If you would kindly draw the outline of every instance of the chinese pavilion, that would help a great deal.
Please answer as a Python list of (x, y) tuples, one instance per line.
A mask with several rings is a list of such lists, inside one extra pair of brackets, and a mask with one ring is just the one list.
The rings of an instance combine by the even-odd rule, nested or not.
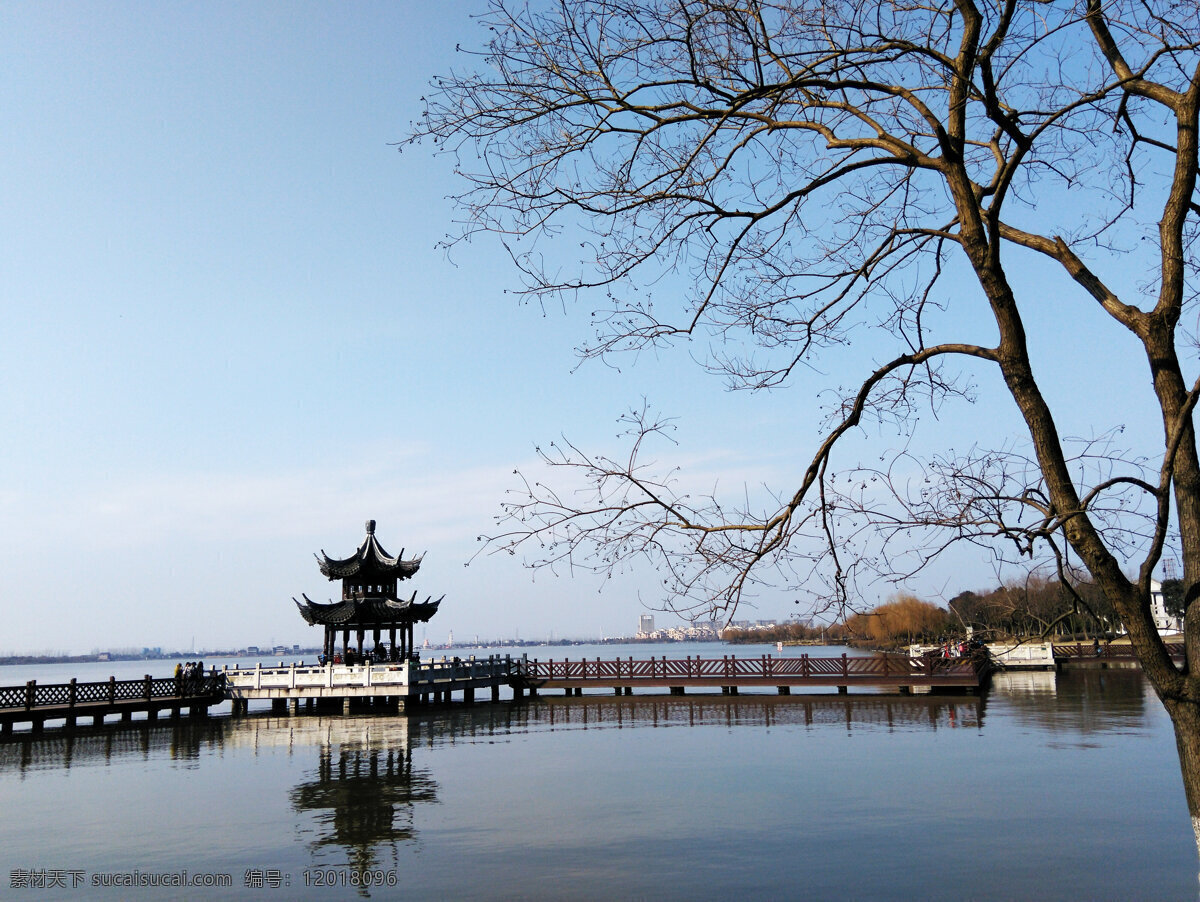
[[(367, 631), (372, 633), (374, 644), (367, 654), (396, 661), (406, 660), (413, 651), (413, 626), (416, 621), (427, 622), (438, 609), (442, 599), (417, 602), (415, 591), (410, 599), (400, 600), (397, 596), (397, 582), (412, 577), (419, 569), (421, 558), (403, 559), (403, 551), (396, 557), (388, 556), (375, 537), (375, 520), (366, 522), (366, 538), (353, 555), (345, 559), (331, 559), (323, 550), (316, 556), (321, 572), (331, 581), (342, 579), (341, 601), (324, 604), (314, 602), (302, 593), (303, 603), (293, 598), (307, 624), (324, 626), (323, 655), (333, 658), (338, 631), (342, 632), (342, 655), (351, 650), (351, 631), (357, 640), (355, 650), (361, 661), (364, 656), (364, 642)], [(388, 647), (381, 647), (381, 633), (386, 630), (388, 634)]]

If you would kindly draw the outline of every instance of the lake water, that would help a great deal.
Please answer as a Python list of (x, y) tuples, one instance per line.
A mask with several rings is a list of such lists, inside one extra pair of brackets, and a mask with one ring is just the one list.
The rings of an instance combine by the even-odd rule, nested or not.
[[(2, 898), (23, 899), (560, 898), (1195, 899), (1198, 863), (1168, 719), (1138, 671), (1080, 669), (1058, 674), (999, 674), (987, 696), (780, 695), (591, 695), (429, 709), (407, 715), (275, 716), (252, 709), (249, 717), (111, 726), (0, 742), (0, 851)], [(690, 654), (757, 656), (775, 648), (706, 645), (528, 649), (539, 659)], [(0, 684), (142, 676), (146, 662), (0, 669)], [(215, 887), (149, 885), (183, 880), (229, 883)]]

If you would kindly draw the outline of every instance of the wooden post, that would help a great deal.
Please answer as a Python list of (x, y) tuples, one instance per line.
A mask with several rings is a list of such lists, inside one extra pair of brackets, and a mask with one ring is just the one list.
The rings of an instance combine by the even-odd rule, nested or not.
[(77, 679), (72, 677), (69, 683), (68, 702), (68, 706), (73, 708), (76, 704), (77, 700)]
[(147, 701), (151, 700), (152, 678), (148, 673), (144, 677), (144, 696)]
[(36, 680), (31, 680), (26, 682), (25, 706), (24, 704), (25, 710), (30, 710), (34, 705), (36, 694)]
[(115, 676), (110, 676), (108, 691), (108, 701), (110, 705), (115, 703)]

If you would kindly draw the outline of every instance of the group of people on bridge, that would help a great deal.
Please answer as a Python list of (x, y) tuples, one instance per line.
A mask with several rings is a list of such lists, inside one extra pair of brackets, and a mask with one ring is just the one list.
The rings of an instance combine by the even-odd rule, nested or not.
[(972, 638), (957, 641), (953, 640), (943, 643), (940, 649), (940, 657), (945, 658), (954, 658), (970, 656), (976, 650), (983, 647), (983, 643), (976, 639)]
[(194, 694), (200, 687), (204, 672), (204, 666), (202, 661), (189, 661), (183, 664), (177, 663), (174, 674), (176, 690), (176, 695)]
[(360, 653), (354, 648), (349, 646), (344, 653), (336, 653), (331, 657), (323, 654), (318, 656), (318, 663), (323, 666), (328, 663), (351, 665), (366, 664), (397, 663), (402, 660), (397, 649), (393, 647), (390, 651), (385, 643), (380, 642), (371, 650)]

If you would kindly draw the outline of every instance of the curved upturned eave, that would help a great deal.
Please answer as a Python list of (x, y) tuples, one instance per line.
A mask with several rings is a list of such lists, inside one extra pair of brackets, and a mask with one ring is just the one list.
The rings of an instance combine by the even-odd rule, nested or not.
[(435, 601), (416, 602), (415, 592), (413, 597), (402, 601), (395, 599), (350, 599), (327, 604), (313, 602), (304, 595), (304, 603), (293, 598), (302, 616), (309, 625), (388, 624), (405, 621), (426, 622), (436, 613), (444, 596)]
[(399, 556), (389, 556), (376, 539), (373, 532), (367, 535), (364, 541), (353, 555), (344, 559), (332, 559), (322, 550), (316, 557), (322, 574), (331, 580), (348, 578), (362, 574), (366, 574), (405, 579), (412, 577), (418, 570), (421, 562), (421, 557), (403, 560), (403, 548)]

